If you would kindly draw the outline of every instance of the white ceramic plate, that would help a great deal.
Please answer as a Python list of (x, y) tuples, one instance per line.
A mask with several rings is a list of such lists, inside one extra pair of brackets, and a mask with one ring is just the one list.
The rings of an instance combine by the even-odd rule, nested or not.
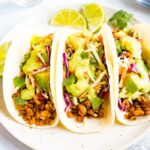
[[(137, 126), (124, 126), (116, 122), (113, 127), (109, 130), (101, 133), (83, 134), (79, 134), (71, 132), (67, 130), (63, 127), (60, 124), (59, 126), (52, 129), (35, 129), (23, 126), (11, 118), (6, 109), (5, 105), (3, 101), (2, 90), (2, 86), (0, 89), (0, 120), (3, 125), (12, 135), (25, 144), (34, 149), (42, 150), (55, 149), (60, 150), (58, 149), (65, 150), (92, 150), (90, 149), (97, 150), (108, 150), (112, 149), (113, 150), (122, 149), (132, 144), (145, 134), (149, 129), (150, 123), (147, 123), (143, 125)], [(22, 31), (26, 28), (30, 28), (32, 31), (32, 28), (43, 28), (47, 25), (50, 18), (55, 12), (62, 8), (71, 8), (78, 9), (82, 6), (81, 5), (77, 5), (73, 4), (75, 5), (60, 6), (54, 7), (47, 6), (47, 8), (44, 7), (43, 10), (40, 10), (40, 13), (24, 22), (16, 27), (8, 33), (2, 42), (12, 40), (19, 29), (20, 33)], [(108, 18), (116, 11), (113, 9), (104, 7), (107, 13)], [(0, 85), (2, 85), (2, 81), (0, 81)], [(13, 63), (12, 66), (13, 68)]]

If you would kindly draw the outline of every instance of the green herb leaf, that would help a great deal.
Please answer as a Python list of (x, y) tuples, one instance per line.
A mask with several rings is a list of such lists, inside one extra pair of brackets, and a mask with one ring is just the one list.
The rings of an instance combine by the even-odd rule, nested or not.
[(88, 53), (86, 52), (82, 52), (81, 54), (81, 58), (84, 59), (88, 58)]
[(25, 85), (25, 79), (22, 77), (20, 77), (16, 76), (13, 80), (14, 86), (17, 87), (21, 88), (22, 87)]
[(71, 85), (69, 84), (75, 83), (76, 79), (75, 75), (71, 75), (66, 79), (64, 80), (63, 84), (64, 86)]
[(127, 23), (132, 23), (134, 19), (132, 14), (125, 12), (127, 11), (120, 10), (118, 11), (109, 19), (108, 24), (115, 28), (123, 29), (124, 28), (129, 24)]
[(22, 71), (23, 66), (25, 65), (30, 56), (30, 53), (29, 52), (25, 54), (24, 57), (24, 58), (21, 64), (20, 65), (20, 70)]
[(23, 105), (27, 102), (26, 101), (20, 98), (16, 98), (15, 101), (16, 104), (19, 105)]

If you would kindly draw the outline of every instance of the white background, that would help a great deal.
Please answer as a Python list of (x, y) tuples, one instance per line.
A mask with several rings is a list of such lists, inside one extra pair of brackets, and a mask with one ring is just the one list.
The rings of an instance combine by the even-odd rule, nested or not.
[[(40, 8), (45, 6), (46, 5), (53, 5), (55, 2), (55, 7), (57, 4), (64, 3), (79, 3), (81, 0), (44, 0), (38, 5), (34, 7), (25, 8), (18, 6), (10, 1), (8, 0), (0, 0), (0, 41), (8, 31), (16, 25), (24, 20), (28, 18), (40, 10)], [(98, 1), (103, 5), (116, 8), (119, 9), (123, 9), (128, 11), (132, 13), (135, 17), (140, 18), (141, 21), (145, 22), (150, 23), (150, 8), (145, 8), (136, 4), (134, 0), (97, 0)], [(30, 148), (21, 143), (17, 140), (9, 133), (7, 131), (1, 124), (0, 127), (0, 150), (30, 150)], [(136, 143), (132, 146), (127, 149), (129, 150), (146, 150), (150, 149), (150, 133), (148, 133), (145, 137)], [(83, 2), (87, 2), (90, 0), (82, 0), (82, 3)], [(92, 0), (95, 1), (97, 1), (96, 0)]]

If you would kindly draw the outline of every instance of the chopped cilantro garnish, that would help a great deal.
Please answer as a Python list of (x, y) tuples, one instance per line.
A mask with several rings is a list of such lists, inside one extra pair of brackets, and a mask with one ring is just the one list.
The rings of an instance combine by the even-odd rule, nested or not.
[(19, 105), (23, 105), (27, 102), (26, 101), (20, 98), (16, 98), (15, 101), (16, 104)]
[(125, 12), (127, 11), (120, 10), (118, 11), (110, 18), (108, 22), (109, 24), (110, 25), (115, 28), (123, 29), (124, 28), (129, 24), (127, 23), (132, 23), (133, 21), (133, 15), (129, 13)]
[(75, 83), (76, 79), (75, 75), (71, 75), (66, 79), (64, 80), (63, 84), (64, 86), (71, 85), (69, 84)]
[(84, 59), (88, 58), (88, 53), (86, 52), (82, 52), (81, 54), (81, 58)]

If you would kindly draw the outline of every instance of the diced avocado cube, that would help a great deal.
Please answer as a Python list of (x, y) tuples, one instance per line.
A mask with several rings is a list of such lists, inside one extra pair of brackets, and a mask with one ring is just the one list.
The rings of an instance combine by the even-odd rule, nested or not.
[(27, 89), (23, 89), (21, 92), (21, 99), (25, 100), (29, 100), (33, 99), (35, 94), (35, 90), (33, 86), (32, 85), (28, 85), (28, 88)]
[(31, 45), (36, 45), (40, 44), (40, 43), (42, 39), (42, 37), (35, 35), (33, 35), (31, 39), (31, 43), (30, 41)]
[(89, 59), (82, 59), (81, 56), (81, 52), (80, 51), (76, 51), (72, 57), (71, 58), (69, 62), (69, 71), (72, 72), (76, 72), (74, 71), (78, 68), (77, 67), (81, 66), (79, 67), (87, 67), (89, 64)]
[(76, 68), (75, 72), (75, 76), (79, 79), (85, 78), (84, 77), (85, 70), (84, 67), (80, 67), (80, 66)]
[(43, 71), (45, 72), (41, 72), (37, 74), (36, 74), (35, 78), (41, 89), (47, 92), (49, 91), (50, 87), (49, 83), (50, 85), (50, 75), (49, 71)]
[(127, 90), (129, 93), (133, 93), (137, 92), (140, 88), (139, 81), (140, 83), (140, 79), (138, 75), (136, 74), (129, 74), (126, 79), (125, 82), (125, 86)]
[(126, 50), (132, 53), (135, 58), (141, 58), (141, 54), (142, 50), (141, 51), (141, 46), (140, 42), (139, 42), (135, 39), (129, 36), (127, 36), (123, 38), (122, 41), (122, 46), (125, 47)]
[(74, 50), (83, 49), (84, 49), (86, 40), (84, 39), (86, 38), (79, 37), (75, 35), (72, 35), (68, 37), (67, 43), (72, 46)]
[(63, 81), (63, 86), (69, 85), (75, 83), (76, 79), (75, 75), (71, 74), (73, 75), (71, 75)]
[(73, 95), (74, 96), (80, 96), (83, 92), (87, 90), (89, 86), (88, 81), (84, 79), (80, 80), (78, 80), (77, 83), (73, 84), (67, 85), (66, 86), (67, 91)]
[(39, 51), (40, 53), (46, 50), (44, 48), (45, 46), (41, 44), (34, 46), (34, 51), (38, 53)]
[(147, 91), (148, 90), (149, 92), (149, 87), (150, 89), (149, 84), (150, 84), (148, 70), (145, 64), (142, 60), (138, 60), (136, 64), (136, 67), (140, 75), (140, 87), (143, 91)]
[(144, 60), (138, 60), (136, 64), (136, 67), (142, 78), (147, 78), (149, 81), (148, 70), (148, 69), (143, 61)]
[(30, 56), (26, 63), (23, 67), (23, 72), (28, 75), (30, 73), (34, 70), (39, 69), (41, 67), (42, 67), (43, 64), (40, 62), (36, 52), (34, 51), (33, 51)]
[(97, 96), (94, 89), (90, 89), (88, 93), (88, 99), (91, 101), (93, 109), (97, 110), (99, 107), (103, 102), (103, 100), (99, 97)]
[(126, 33), (122, 30), (119, 31), (114, 33), (114, 36), (118, 38), (122, 38), (126, 36)]

